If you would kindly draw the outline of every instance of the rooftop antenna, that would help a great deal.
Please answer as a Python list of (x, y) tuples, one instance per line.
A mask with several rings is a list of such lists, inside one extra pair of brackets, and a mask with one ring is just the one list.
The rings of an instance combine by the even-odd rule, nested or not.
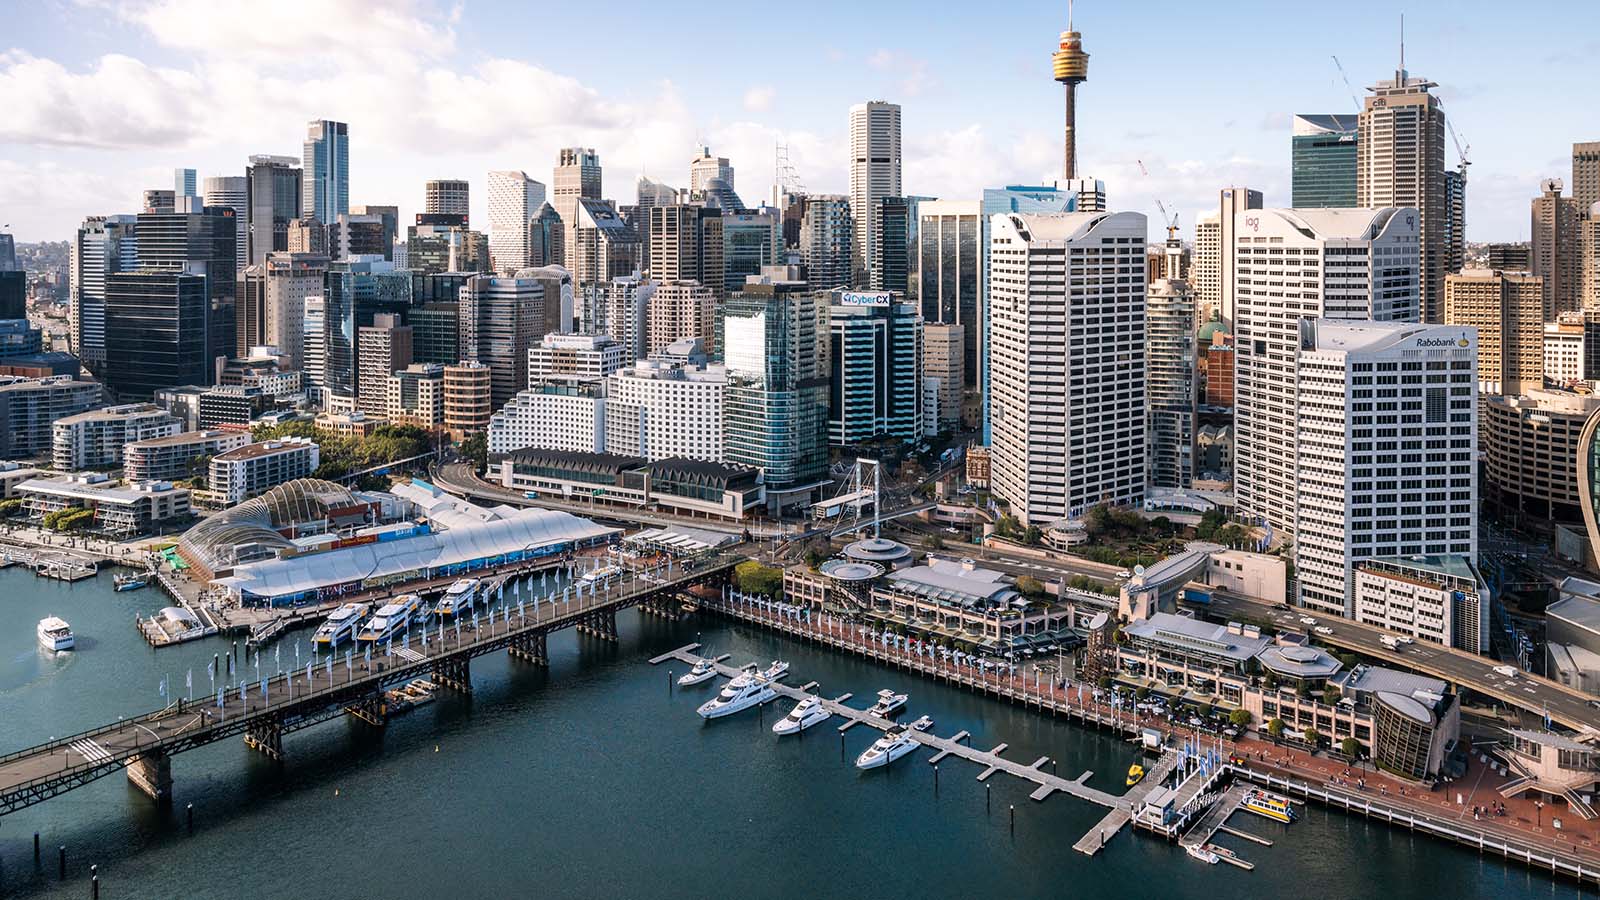
[(1073, 26), (1074, 0), (1069, 0), (1069, 17), (1068, 30), (1070, 31), (1074, 30)]
[(1404, 15), (1402, 11), (1400, 15), (1400, 65), (1399, 69), (1400, 77), (1400, 82), (1404, 82), (1406, 73), (1405, 64), (1405, 42)]

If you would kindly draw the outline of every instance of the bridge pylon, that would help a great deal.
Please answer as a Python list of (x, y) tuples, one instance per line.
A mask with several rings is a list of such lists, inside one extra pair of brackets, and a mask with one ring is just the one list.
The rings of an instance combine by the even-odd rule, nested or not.
[(618, 635), (615, 612), (614, 608), (592, 613), (582, 619), (576, 627), (579, 632), (596, 638), (614, 643), (618, 641)]
[(368, 695), (345, 707), (346, 712), (356, 719), (378, 728), (386, 726), (388, 713), (386, 696), (380, 691)]
[(435, 661), (432, 672), (432, 680), (439, 685), (464, 694), (472, 694), (472, 686), (470, 668), (470, 658), (464, 654), (454, 657), (446, 658)]
[(164, 750), (156, 749), (128, 759), (126, 770), (127, 778), (134, 786), (160, 804), (170, 803), (172, 788), (170, 757)]
[(548, 667), (548, 655), (546, 634), (540, 633), (536, 635), (527, 635), (514, 638), (508, 646), (508, 653), (511, 658), (525, 661), (532, 664)]
[(246, 746), (261, 753), (274, 761), (281, 762), (283, 758), (282, 738), (283, 732), (281, 715), (268, 715), (256, 719), (248, 725), (244, 738)]

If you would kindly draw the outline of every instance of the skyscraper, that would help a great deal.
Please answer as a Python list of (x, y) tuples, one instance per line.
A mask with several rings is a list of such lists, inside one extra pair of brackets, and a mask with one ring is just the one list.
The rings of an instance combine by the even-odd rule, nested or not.
[(14, 239), (11, 234), (0, 232), (0, 271), (12, 271), (17, 270)]
[(1577, 205), (1581, 215), (1588, 216), (1594, 204), (1600, 203), (1600, 141), (1574, 143), (1572, 150), (1572, 196)]
[(514, 271), (536, 264), (530, 261), (529, 238), (529, 225), (532, 218), (545, 202), (545, 186), (522, 171), (491, 171), (488, 175), (489, 226), (490, 255), (494, 269)]
[(107, 342), (104, 375), (105, 386), (119, 400), (148, 398), (158, 390), (179, 385), (210, 384), (214, 370), (210, 355), (208, 275), (189, 273), (180, 268), (145, 268), (106, 274), (105, 327), (116, 338)]
[(195, 169), (189, 168), (175, 168), (174, 173), (174, 195), (176, 199), (197, 197), (197, 173)]
[(598, 318), (603, 325), (604, 332), (621, 348), (624, 361), (629, 364), (645, 357), (648, 349), (648, 312), (656, 286), (655, 282), (632, 275), (614, 277), (602, 288), (603, 296)]
[(545, 287), (537, 279), (478, 276), (469, 280), (460, 292), (459, 317), (460, 359), (480, 362), (490, 369), (491, 403), (496, 409), (509, 401), (527, 385), (528, 351), (543, 338), (551, 319)]
[(626, 225), (614, 208), (604, 200), (580, 199), (577, 204), (568, 245), (572, 252), (567, 258), (576, 296), (580, 304), (580, 317), (585, 326), (596, 323), (604, 287), (616, 278), (634, 275), (638, 270), (641, 242), (639, 234)]
[(136, 217), (131, 215), (89, 217), (77, 231), (71, 253), (71, 291), (70, 326), (73, 350), (88, 369), (97, 375), (102, 374), (106, 360), (106, 278), (113, 273), (137, 269)]
[(651, 297), (647, 313), (647, 353), (652, 355), (663, 351), (676, 341), (698, 337), (707, 353), (715, 352), (715, 330), (716, 294), (711, 288), (696, 281), (659, 281)]
[(1445, 178), (1445, 115), (1437, 97), (1428, 92), (1437, 83), (1407, 73), (1402, 62), (1393, 79), (1372, 85), (1359, 118), (1359, 139), (1357, 145), (1357, 206), (1366, 208), (1409, 207), (1417, 210), (1420, 231), (1421, 313), (1423, 322), (1443, 322), (1443, 280), (1449, 262), (1445, 237), (1449, 212)]
[(470, 223), (470, 183), (461, 179), (436, 179), (425, 181), (424, 213), (432, 215), (448, 215), (461, 217), (461, 224), (466, 225)]
[(389, 380), (397, 371), (410, 366), (413, 360), (412, 329), (401, 323), (399, 316), (387, 313), (374, 315), (372, 325), (360, 327), (358, 333), (357, 393), (359, 410), (369, 415), (384, 415), (387, 406)]
[(393, 261), (393, 254), (396, 241), (399, 235), (398, 228), (398, 207), (391, 205), (358, 205), (351, 208), (352, 215), (363, 215), (378, 216), (382, 222), (383, 228), (384, 256), (386, 260)]
[(722, 181), (730, 191), (734, 189), (734, 170), (726, 157), (712, 157), (708, 147), (702, 146), (699, 153), (690, 163), (689, 169), (690, 183), (689, 187), (691, 194), (697, 195), (705, 192), (710, 181), (716, 179)]
[(550, 202), (545, 201), (530, 218), (528, 229), (529, 267), (537, 267), (556, 265), (565, 265), (565, 229), (562, 219)]
[(564, 248), (561, 257), (570, 269), (575, 258), (574, 246), (577, 234), (577, 213), (580, 200), (600, 200), (602, 196), (602, 169), (598, 155), (592, 148), (571, 147), (560, 150), (552, 181), (550, 195), (552, 205), (561, 219), (564, 231)]
[(983, 294), (982, 265), (987, 252), (980, 242), (983, 228), (979, 201), (941, 201), (923, 201), (918, 207), (917, 245), (914, 249), (922, 318), (925, 322), (961, 326), (963, 384), (954, 390), (976, 386), (979, 374), (980, 342), (983, 330), (979, 314)]
[(849, 198), (842, 195), (811, 195), (803, 199), (804, 209), (799, 240), (800, 257), (805, 268), (806, 280), (813, 289), (823, 290), (850, 285), (851, 261), (854, 245), (853, 223)]
[(215, 176), (205, 178), (203, 184), (203, 205), (209, 207), (226, 207), (234, 210), (236, 225), (236, 269), (242, 269), (249, 264), (248, 246), (249, 226), (249, 201), (248, 178), (238, 176)]
[(764, 206), (758, 211), (731, 212), (725, 209), (722, 216), (724, 280), (723, 285), (725, 293), (738, 290), (749, 276), (760, 274), (764, 268), (778, 264), (783, 252), (781, 221), (777, 211)]
[(1194, 476), (1193, 453), (1196, 416), (1194, 294), (1184, 281), (1164, 278), (1149, 284), (1146, 306), (1147, 427), (1148, 483), (1151, 487), (1185, 489), (1190, 487)]
[(1530, 256), (1533, 273), (1543, 277), (1545, 290), (1544, 321), (1554, 321), (1559, 314), (1580, 308), (1581, 290), (1580, 267), (1582, 250), (1579, 244), (1579, 220), (1580, 208), (1574, 198), (1561, 196), (1563, 184), (1561, 179), (1553, 178), (1541, 182), (1542, 195), (1532, 201), (1531, 224), (1532, 245)]
[(304, 367), (304, 319), (306, 298), (324, 295), (330, 260), (325, 256), (276, 252), (269, 255), (264, 266), (259, 267), (263, 290), (257, 307), (240, 310), (240, 320), (244, 325), (245, 347), (265, 344), (278, 347), (284, 369), (300, 369)]
[(1419, 304), (1418, 216), (1414, 208), (1354, 209), (1247, 209), (1236, 214), (1233, 244), (1224, 251), (1233, 254), (1239, 277), (1235, 286), (1235, 489), (1240, 515), (1292, 535), (1296, 516), (1295, 432), (1302, 422), (1294, 401), (1300, 320), (1315, 318), (1415, 322)]
[(1232, 330), (1235, 316), (1235, 256), (1233, 252), (1240, 220), (1237, 214), (1243, 211), (1263, 208), (1263, 192), (1243, 187), (1228, 187), (1219, 191), (1219, 209), (1213, 224), (1213, 220), (1204, 220), (1197, 225), (1197, 237), (1194, 264), (1197, 313), (1204, 321), (1215, 311), (1227, 330)]
[[(208, 300), (207, 322), (199, 329), (207, 336), (207, 359), (213, 361), (231, 356), (235, 353), (237, 282), (235, 242), (237, 234), (234, 209), (225, 207), (207, 207), (199, 212), (150, 213), (138, 216), (136, 227), (138, 263), (141, 270), (157, 269), (183, 272), (203, 276)], [(108, 311), (107, 330), (108, 345), (117, 343), (117, 333), (111, 326)], [(214, 378), (209, 374), (202, 383), (211, 384)], [(108, 381), (113, 375), (108, 369)]]
[(1357, 152), (1358, 116), (1346, 114), (1327, 115), (1296, 115), (1293, 122), (1292, 145), (1292, 207), (1299, 208), (1335, 207), (1346, 208), (1357, 206)]
[(870, 268), (876, 256), (880, 230), (878, 220), (881, 198), (889, 196), (902, 196), (901, 163), (901, 106), (883, 101), (871, 101), (850, 107), (849, 115), (850, 141), (850, 201), (855, 242), (852, 283), (864, 286), (870, 283)]
[(647, 212), (649, 255), (649, 273), (657, 282), (694, 281), (705, 286), (719, 298), (725, 295), (725, 259), (724, 220), (720, 210), (697, 203), (672, 203), (650, 207)]
[(1458, 169), (1445, 170), (1446, 215), (1443, 239), (1445, 275), (1460, 272), (1465, 265), (1466, 203), (1466, 170), (1464, 165)]
[[(1124, 212), (994, 216), (991, 226), (989, 289), (992, 488), (1024, 525), (1046, 526), (1062, 518), (1079, 516), (1098, 503), (1137, 504), (1144, 497), (1146, 476), (1145, 255), (1147, 224), (1144, 215)], [(1060, 323), (1059, 327), (1039, 327), (1044, 322)]]
[(906, 197), (888, 196), (879, 199), (877, 206), (876, 225), (879, 231), (875, 245), (869, 282), (872, 289), (878, 291), (892, 291), (904, 294), (909, 289), (910, 257), (909, 241), (912, 230), (910, 203)]
[(1445, 277), (1445, 320), (1446, 324), (1475, 328), (1478, 355), (1476, 368), (1483, 392), (1516, 395), (1527, 389), (1542, 387), (1544, 367), (1543, 355), (1544, 307), (1542, 279), (1525, 272), (1484, 269), (1468, 269)]
[(324, 223), (333, 221), (337, 215), (349, 212), (349, 173), (348, 128), (345, 123), (326, 120), (312, 120), (308, 126), (307, 138), (303, 146), (303, 176), (300, 215), (313, 217)]
[(923, 427), (921, 394), (923, 351), (922, 321), (915, 306), (903, 301), (903, 296), (886, 291), (858, 292), (839, 289), (830, 293), (829, 324), (829, 441), (834, 446), (856, 446), (886, 436), (914, 443), (922, 439)]
[(247, 227), (248, 243), (247, 264), (263, 265), (269, 252), (288, 251), (287, 232), (289, 223), (301, 216), (303, 174), (295, 158), (281, 156), (255, 155), (250, 157), (246, 172)]

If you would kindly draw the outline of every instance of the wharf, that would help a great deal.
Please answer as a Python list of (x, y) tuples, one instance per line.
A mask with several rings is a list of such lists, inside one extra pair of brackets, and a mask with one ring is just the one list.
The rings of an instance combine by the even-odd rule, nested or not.
[[(970, 744), (970, 734), (964, 731), (949, 737), (914, 730), (907, 732), (915, 741), (937, 752), (929, 764), (935, 764), (951, 755), (983, 767), (977, 779), (983, 782), (996, 773), (1003, 773), (1037, 786), (1030, 798), (1040, 802), (1055, 792), (1065, 793), (1107, 808), (1111, 811), (1101, 825), (1078, 843), (1093, 842), (1098, 846), (1131, 820), (1131, 812), (1176, 764), (1176, 754), (1168, 752), (1154, 768), (1152, 776), (1127, 794), (1118, 796), (1085, 785), (1092, 772), (1085, 772), (1071, 781), (1044, 769), (1049, 757), (1042, 757), (1030, 764), (1005, 759), (1001, 754), (1007, 747), (1003, 743), (988, 751), (974, 749)], [(847, 720), (837, 729), (840, 733), (858, 724), (882, 731), (895, 724), (893, 720), (872, 716), (865, 710), (847, 706), (842, 701), (851, 695), (830, 700), (802, 689), (774, 682), (773, 687), (778, 695), (795, 701), (816, 695), (826, 710)], [(692, 644), (650, 660), (653, 665), (673, 659), (692, 665), (710, 659), (694, 654), (697, 645)], [(719, 674), (731, 678), (744, 670), (716, 661)]]
[(1113, 809), (1092, 829), (1074, 844), (1074, 850), (1093, 856), (1105, 845), (1106, 840), (1132, 821), (1133, 814), (1155, 790), (1161, 786), (1177, 766), (1179, 757), (1177, 753), (1167, 752), (1147, 771), (1147, 775), (1124, 796), (1128, 801), (1127, 806)]
[(1254, 840), (1265, 840), (1227, 828), (1226, 822), (1238, 810), (1248, 788), (1245, 783), (1235, 783), (1225, 790), (1188, 832), (1180, 838), (1179, 843), (1186, 848), (1197, 846), (1214, 852), (1223, 861), (1247, 870), (1253, 869), (1255, 865), (1241, 858), (1231, 850), (1215, 845), (1211, 842), (1218, 831), (1234, 834), (1241, 834)]

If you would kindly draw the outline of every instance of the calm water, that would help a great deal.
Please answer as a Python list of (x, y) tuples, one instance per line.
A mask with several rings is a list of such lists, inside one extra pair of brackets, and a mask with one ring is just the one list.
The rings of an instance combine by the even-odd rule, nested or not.
[[(953, 759), (941, 765), (938, 796), (925, 750), (886, 769), (862, 774), (843, 759), (831, 725), (778, 741), (769, 728), (778, 706), (704, 724), (693, 708), (715, 688), (710, 683), (669, 693), (667, 665), (650, 667), (648, 657), (697, 639), (739, 661), (779, 656), (792, 661), (791, 681), (818, 680), (829, 695), (853, 691), (861, 704), (880, 687), (909, 692), (909, 715), (931, 714), (940, 733), (973, 732), (973, 745), (1010, 744), (1009, 757), (1030, 761), (1044, 754), (1060, 760), (1060, 775), (1094, 770), (1090, 784), (1117, 791), (1133, 756), (1126, 743), (1099, 734), (709, 617), (673, 624), (622, 614), (623, 639), (616, 648), (566, 633), (551, 640), (548, 671), (512, 663), (502, 653), (473, 662), (476, 693), (469, 699), (449, 696), (395, 720), (382, 732), (342, 719), (285, 738), (288, 761), (279, 767), (230, 740), (173, 758), (176, 804), (161, 814), (119, 774), (0, 820), (0, 895), (26, 897), (86, 897), (89, 863), (99, 863), (104, 897), (966, 897), (1072, 896), (1205, 898), (1252, 896), (1451, 898), (1580, 897), (1577, 887), (1429, 840), (1313, 806), (1290, 828), (1251, 818), (1246, 827), (1277, 842), (1270, 848), (1234, 839), (1225, 841), (1259, 866), (1254, 872), (1197, 863), (1176, 847), (1141, 835), (1122, 833), (1099, 857), (1088, 858), (1070, 849), (1104, 811), (1060, 795), (1040, 804), (1027, 799), (1029, 787), (1000, 775), (991, 780), (993, 813), (987, 814), (977, 768)], [(160, 705), (157, 687), (164, 674), (178, 687), (193, 665), (199, 693), (205, 691), (205, 664), (227, 641), (205, 641), (155, 653), (138, 638), (131, 621), (164, 603), (155, 589), (116, 594), (107, 575), (72, 587), (13, 570), (0, 572), (0, 753)], [(80, 650), (53, 660), (35, 649), (34, 625), (41, 616), (58, 613), (74, 625)], [(843, 740), (850, 761), (876, 734), (856, 727)], [(31, 836), (36, 829), (47, 847), (43, 874), (33, 870)], [(68, 881), (56, 882), (54, 847), (69, 846)], [(182, 826), (183, 804), (196, 806), (193, 837)], [(1006, 810), (1014, 803), (1018, 820), (1013, 838)]]

